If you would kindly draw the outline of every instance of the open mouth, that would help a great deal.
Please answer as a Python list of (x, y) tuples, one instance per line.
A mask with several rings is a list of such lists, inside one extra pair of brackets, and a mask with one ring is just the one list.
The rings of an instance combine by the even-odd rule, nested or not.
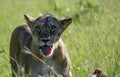
[(40, 47), (42, 53), (46, 56), (50, 56), (52, 52), (52, 46), (48, 46), (47, 45)]

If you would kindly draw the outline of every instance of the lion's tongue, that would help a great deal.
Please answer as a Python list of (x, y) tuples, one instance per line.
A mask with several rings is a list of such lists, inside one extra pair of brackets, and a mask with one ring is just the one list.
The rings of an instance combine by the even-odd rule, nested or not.
[(50, 55), (52, 48), (49, 46), (44, 46), (40, 49), (42, 49), (43, 54), (47, 56)]

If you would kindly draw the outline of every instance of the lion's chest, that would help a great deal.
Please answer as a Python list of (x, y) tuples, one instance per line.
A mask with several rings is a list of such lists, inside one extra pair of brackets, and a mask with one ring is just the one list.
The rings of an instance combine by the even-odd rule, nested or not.
[(37, 61), (32, 61), (31, 68), (31, 72), (32, 76), (30, 77), (42, 77), (40, 76), (44, 77), (42, 76), (47, 77), (50, 75), (55, 73), (52, 71), (56, 71), (58, 74), (59, 72), (60, 67), (56, 65), (54, 61), (52, 60), (48, 60), (44, 62), (46, 63), (45, 64), (41, 62)]

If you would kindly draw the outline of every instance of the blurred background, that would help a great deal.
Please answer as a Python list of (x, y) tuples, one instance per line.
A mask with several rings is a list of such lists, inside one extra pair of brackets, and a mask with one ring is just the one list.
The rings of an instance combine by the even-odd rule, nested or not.
[(26, 24), (24, 17), (24, 13), (32, 16), (36, 18), (37, 17), (48, 13), (54, 15), (56, 18), (61, 19), (65, 18), (72, 17), (73, 21), (72, 23), (64, 33), (62, 37), (68, 48), (72, 64), (72, 71), (73, 77), (89, 77), (92, 72), (96, 69), (94, 68), (102, 68), (108, 75), (108, 77), (120, 77), (120, 1), (118, 0), (0, 0), (0, 77), (11, 77), (11, 70), (9, 60), (9, 43), (12, 31), (19, 25), (24, 24)]

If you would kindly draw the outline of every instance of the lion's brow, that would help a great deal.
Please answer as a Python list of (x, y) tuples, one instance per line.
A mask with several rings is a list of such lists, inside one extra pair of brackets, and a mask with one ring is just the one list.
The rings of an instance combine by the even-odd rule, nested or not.
[(49, 25), (49, 22), (55, 23), (56, 24), (57, 23), (58, 24), (60, 23), (56, 21), (58, 21), (55, 17), (48, 15), (44, 16), (41, 16), (36, 19), (34, 23), (35, 26), (45, 25), (45, 26)]

